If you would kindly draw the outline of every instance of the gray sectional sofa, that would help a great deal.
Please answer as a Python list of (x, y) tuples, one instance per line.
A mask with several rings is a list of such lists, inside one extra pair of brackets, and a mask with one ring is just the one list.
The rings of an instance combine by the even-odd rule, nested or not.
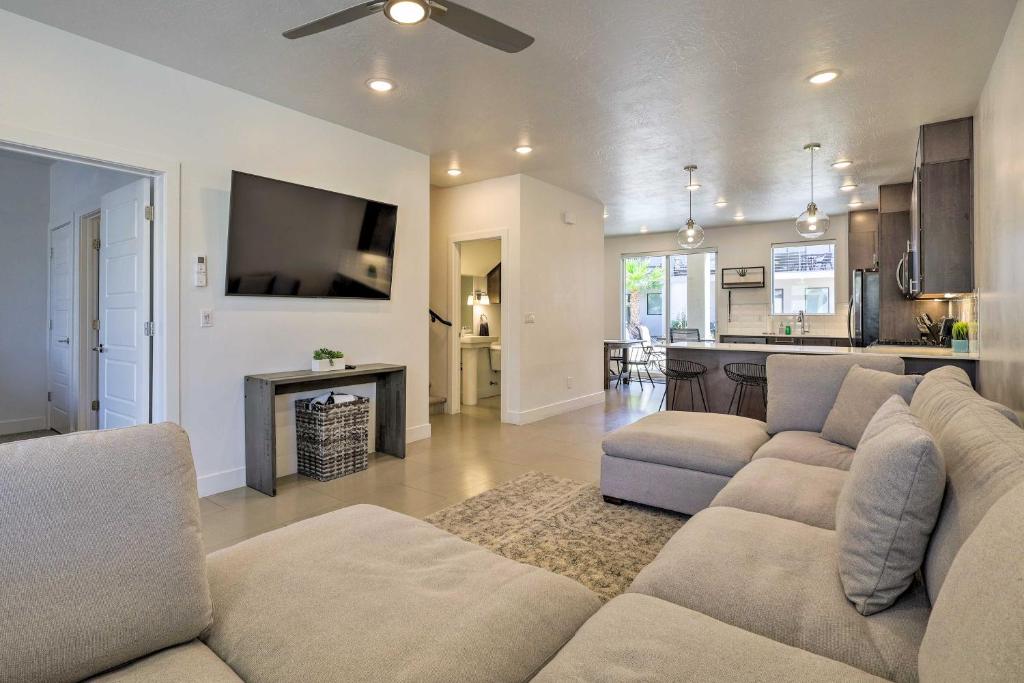
[[(676, 505), (699, 509), (622, 595), (603, 605), (594, 594), (569, 579), (507, 560), (417, 520), (373, 506), (355, 506), (295, 524), (203, 557), (194, 473), (186, 435), (172, 424), (81, 434), (0, 446), (0, 621), (0, 683), (40, 681), (380, 681), (861, 681), (1007, 681), (1024, 679), (1024, 435), (1013, 413), (976, 395), (960, 370), (930, 372), (915, 390), (909, 409), (934, 438), (945, 464), (946, 490), (920, 573), (893, 606), (864, 617), (847, 598), (839, 577), (837, 510), (856, 452), (827, 443), (808, 421), (800, 428), (754, 439), (744, 419), (683, 413), (647, 417), (652, 460), (637, 462), (692, 470), (682, 496), (667, 486), (653, 489)], [(839, 393), (828, 378), (845, 376), (848, 369), (812, 370), (814, 404), (769, 408), (769, 421), (827, 416)], [(729, 444), (710, 435), (700, 416), (738, 438)], [(707, 448), (703, 453), (673, 433), (669, 420)], [(677, 461), (664, 436), (690, 450)], [(739, 444), (757, 451), (737, 466)], [(785, 378), (800, 370), (774, 366)]]

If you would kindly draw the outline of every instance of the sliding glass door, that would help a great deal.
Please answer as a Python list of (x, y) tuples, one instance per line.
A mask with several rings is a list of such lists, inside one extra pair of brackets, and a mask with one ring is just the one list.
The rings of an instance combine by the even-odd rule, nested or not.
[(717, 251), (709, 250), (697, 252), (669, 252), (649, 254), (623, 255), (622, 262), (623, 304), (622, 329), (623, 338), (641, 338), (646, 327), (655, 343), (678, 341), (714, 339), (717, 331), (716, 314), (716, 273)]

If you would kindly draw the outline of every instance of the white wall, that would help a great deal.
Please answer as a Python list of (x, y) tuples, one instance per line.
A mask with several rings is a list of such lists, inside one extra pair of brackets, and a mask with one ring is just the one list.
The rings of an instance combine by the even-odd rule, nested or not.
[(0, 155), (0, 435), (46, 428), (47, 357), (46, 353), (47, 333), (49, 170), (48, 164)]
[[(728, 290), (722, 290), (719, 277), (717, 288), (717, 327), (719, 334), (750, 334), (765, 331), (770, 323), (775, 328), (782, 317), (771, 320), (766, 318), (770, 301), (771, 245), (779, 243), (795, 243), (801, 240), (795, 229), (795, 220), (714, 228), (707, 228), (703, 247), (718, 250), (717, 268), (720, 273), (723, 268), (763, 265), (766, 269), (766, 288), (733, 290), (732, 322), (729, 323)], [(672, 233), (653, 233), (606, 238), (604, 253), (604, 335), (608, 338), (621, 338), (621, 315), (623, 296), (621, 289), (621, 255), (658, 251), (679, 251), (676, 235)], [(836, 316), (808, 316), (812, 334), (846, 337), (846, 312), (849, 296), (847, 235), (848, 231), (848, 214), (832, 215), (830, 229), (824, 238), (836, 240), (837, 293)]]
[[(602, 206), (597, 202), (527, 176), (516, 175), (445, 189), (432, 189), (431, 248), (431, 306), (447, 317), (450, 296), (449, 253), (452, 239), (481, 237), (480, 232), (506, 230), (508, 237), (508, 258), (503, 260), (504, 310), (502, 324), (503, 364), (503, 403), (507, 421), (525, 423), (603, 400), (601, 365), (602, 316), (594, 295), (601, 291), (603, 235)], [(435, 324), (431, 334), (431, 379), (435, 395), (445, 395), (448, 366), (446, 347), (447, 328)], [(566, 211), (576, 214), (577, 224), (567, 226), (561, 218)], [(537, 323), (526, 325), (523, 318), (532, 312)]]
[(976, 284), (980, 293), (981, 358), (979, 372), (980, 392), (987, 397), (1004, 404), (1024, 415), (1024, 357), (1021, 353), (1021, 338), (1024, 333), (1024, 274), (1020, 262), (1024, 249), (1024, 4), (1018, 4), (982, 94), (975, 117), (975, 250)]
[[(530, 421), (590, 403), (603, 402), (603, 318), (601, 314), (603, 235), (603, 205), (528, 176), (522, 176), (521, 213), (521, 309), (523, 317), (533, 312), (537, 324), (522, 326), (521, 390), (520, 421)], [(566, 211), (575, 213), (576, 225), (566, 225), (561, 218)], [(572, 378), (572, 387), (567, 386), (567, 378)]]
[(111, 170), (89, 165), (63, 161), (57, 161), (50, 168), (50, 218), (51, 224), (70, 220), (74, 213), (83, 213), (98, 209), (100, 200), (103, 195), (139, 179), (138, 175)]
[[(180, 212), (181, 286), (180, 311), (181, 422), (190, 435), (202, 494), (244, 485), (243, 375), (307, 366), (312, 349), (324, 345), (342, 349), (353, 363), (380, 361), (407, 364), (409, 439), (429, 436), (427, 388), (428, 370), (427, 336), (429, 200), (428, 158), (424, 155), (276, 105), (5, 12), (0, 12), (0, 89), (0, 124), (26, 131), (41, 131), (74, 144), (104, 145), (181, 163)], [(223, 291), (230, 171), (236, 169), (397, 204), (399, 215), (393, 299), (387, 302), (255, 299), (225, 298)], [(209, 288), (191, 287), (191, 264), (197, 255), (209, 256)], [(200, 309), (214, 310), (214, 328), (199, 329)]]

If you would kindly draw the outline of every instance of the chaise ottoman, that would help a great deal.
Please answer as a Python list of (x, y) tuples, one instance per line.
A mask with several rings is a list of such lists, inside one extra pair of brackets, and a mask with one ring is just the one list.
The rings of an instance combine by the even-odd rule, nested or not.
[(692, 515), (706, 507), (737, 472), (751, 461), (753, 454), (769, 440), (766, 423), (741, 416), (699, 412), (667, 411), (653, 414), (608, 435), (603, 442), (601, 492), (609, 502), (630, 501)]

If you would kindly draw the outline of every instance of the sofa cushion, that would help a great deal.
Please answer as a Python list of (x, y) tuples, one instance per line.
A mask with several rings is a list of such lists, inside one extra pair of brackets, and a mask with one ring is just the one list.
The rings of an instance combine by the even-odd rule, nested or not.
[(827, 529), (834, 529), (836, 503), (848, 475), (847, 471), (770, 458), (763, 458), (752, 462), (737, 473), (710, 504), (714, 506), (726, 506), (775, 516)]
[(822, 429), (822, 437), (833, 442), (856, 448), (866, 427), (874, 415), (886, 400), (893, 395), (899, 395), (909, 404), (921, 379), (921, 375), (901, 375), (864, 368), (855, 364), (847, 374), (839, 393)]
[(1024, 666), (1024, 563), (1021, 559), (1021, 541), (1024, 537), (1024, 485), (1018, 485), (995, 503), (961, 548), (950, 569), (933, 611), (920, 651), (920, 668), (922, 679), (927, 681), (1020, 680)]
[(666, 411), (649, 415), (608, 435), (603, 442), (603, 452), (609, 456), (642, 461), (726, 476), (731, 476), (751, 460), (753, 453), (769, 439), (763, 422), (740, 416), (686, 411)]
[(909, 408), (900, 396), (894, 394), (879, 410), (866, 429), (836, 507), (836, 528), (838, 537), (840, 577), (847, 595), (862, 614), (869, 615), (887, 608), (909, 587), (923, 560), (931, 532), (935, 525), (945, 486), (945, 471), (941, 457), (931, 436), (910, 413)]
[(853, 365), (903, 375), (905, 362), (897, 356), (859, 354), (814, 356), (808, 355), (774, 354), (767, 357), (766, 365), (768, 386), (767, 427), (770, 435), (785, 431), (802, 431), (821, 432), (849, 370)]
[(241, 679), (205, 645), (199, 641), (192, 642), (163, 650), (89, 679), (89, 683), (241, 683)]
[(700, 613), (646, 595), (626, 594), (613, 599), (587, 621), (576, 635), (533, 681), (537, 683), (651, 681), (702, 682), (709, 681), (740, 682), (783, 680), (827, 681), (878, 681), (882, 680), (850, 666), (780, 643), (711, 618)]
[(661, 598), (755, 633), (851, 665), (887, 679), (904, 681), (915, 679), (918, 647), (928, 621), (929, 605), (921, 585), (904, 594), (894, 607), (869, 617), (859, 614), (846, 597), (838, 574), (836, 532), (793, 521), (727, 507), (711, 507), (697, 514), (667, 543), (654, 562), (639, 573), (629, 590)]
[(213, 624), (203, 638), (208, 645), (248, 683), (267, 681), (523, 681), (535, 674), (600, 606), (599, 597), (571, 579), (501, 557), (418, 520), (374, 506), (358, 505), (296, 523), (211, 554), (207, 559), (215, 609)]
[(945, 462), (947, 482), (941, 509), (923, 565), (925, 580), (932, 603), (937, 599), (944, 579), (960, 547), (975, 528), (995, 501), (1024, 480), (1024, 431), (979, 395), (955, 380), (955, 373), (941, 373), (937, 370), (926, 374), (911, 403), (911, 409), (933, 436)]
[(18, 672), (18, 681), (76, 681), (167, 647), (192, 640), (211, 622), (211, 604), (206, 578), (195, 473), (186, 434), (174, 424), (161, 424), (42, 438), (0, 445), (0, 575), (4, 590), (0, 590), (0, 672)]
[(602, 494), (610, 497), (691, 515), (705, 508), (730, 480), (731, 477), (688, 469), (603, 455), (601, 461), (601, 476), (600, 485)]
[(767, 458), (787, 460), (811, 465), (827, 467), (843, 470), (848, 470), (853, 459), (854, 450), (844, 445), (834, 443), (823, 438), (818, 432), (786, 431), (773, 435), (771, 439), (755, 452), (752, 460)]
[(964, 370), (956, 366), (949, 365), (940, 367), (927, 373), (928, 377), (933, 385), (940, 385), (955, 395), (962, 397), (973, 395), (970, 399), (973, 403), (990, 408), (1004, 416), (1018, 427), (1022, 426), (1021, 418), (1015, 411), (1000, 403), (983, 398), (974, 391), (970, 378)]

